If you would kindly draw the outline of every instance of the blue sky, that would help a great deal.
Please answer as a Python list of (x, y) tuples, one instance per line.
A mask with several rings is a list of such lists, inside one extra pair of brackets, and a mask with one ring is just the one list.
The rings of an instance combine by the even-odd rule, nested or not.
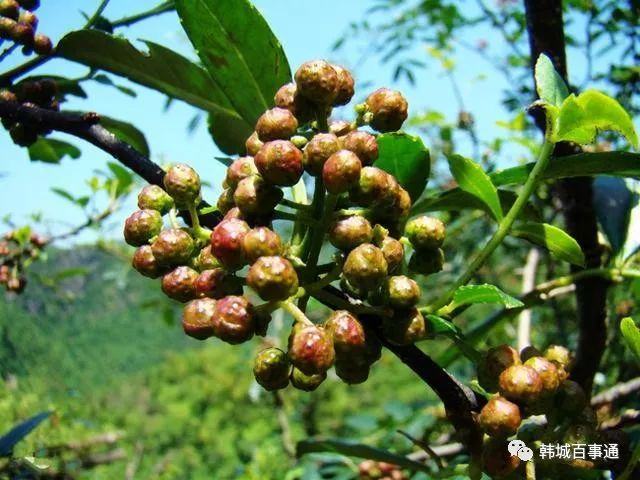
[[(196, 167), (203, 178), (214, 186), (214, 194), (218, 194), (223, 168), (213, 159), (219, 153), (205, 129), (201, 127), (190, 136), (185, 128), (196, 111), (191, 107), (176, 101), (166, 114), (163, 110), (165, 99), (159, 94), (135, 85), (138, 96), (134, 99), (115, 90), (91, 81), (83, 85), (91, 98), (87, 101), (73, 100), (66, 105), (67, 109), (90, 110), (134, 123), (145, 133), (152, 152), (152, 159), (159, 163), (186, 162)], [(69, 140), (82, 147), (83, 155), (79, 160), (65, 159), (60, 166), (29, 162), (26, 152), (12, 144), (6, 132), (1, 130), (0, 138), (0, 217), (10, 212), (14, 223), (21, 224), (27, 222), (29, 213), (40, 212), (51, 221), (53, 231), (65, 230), (64, 225), (80, 224), (84, 217), (79, 209), (51, 192), (51, 187), (62, 187), (79, 195), (89, 192), (86, 182), (96, 169), (103, 169), (109, 159), (108, 155), (89, 145), (56, 133), (55, 138)], [(335, 55), (330, 47), (351, 22), (359, 19), (371, 2), (366, 0), (331, 0), (302, 2), (293, 0), (254, 0), (255, 4), (263, 14), (283, 44), (293, 70), (306, 59), (326, 58), (354, 68), (363, 52), (356, 48), (347, 48)], [(501, 93), (506, 81), (474, 55), (468, 53), (457, 57), (459, 85), (467, 109), (475, 114), (481, 138), (490, 139), (495, 136), (495, 121), (509, 119), (500, 105)], [(411, 111), (415, 113), (426, 108), (442, 111), (451, 122), (457, 117), (458, 109), (453, 92), (441, 69), (427, 54), (420, 45), (415, 52), (433, 65), (418, 71), (416, 88), (402, 82), (397, 85), (408, 97)], [(67, 31), (80, 27), (85, 22), (80, 10), (91, 12), (99, 1), (44, 1), (40, 11), (40, 30), (57, 40)], [(169, 13), (118, 32), (132, 40), (151, 39), (193, 58), (194, 53), (181, 29), (175, 13)], [(371, 58), (354, 69), (357, 81), (369, 83), (368, 90), (391, 84), (391, 65), (381, 65), (376, 58)], [(111, 0), (104, 16), (114, 19), (155, 6), (159, 0)], [(83, 74), (86, 70), (82, 67), (55, 59), (37, 72), (72, 76)], [(487, 31), (473, 29), (466, 39), (471, 45), (484, 38), (497, 38)], [(120, 226), (126, 215), (135, 208), (132, 199), (126, 209), (113, 218), (111, 224)], [(0, 71), (25, 60), (18, 54), (16, 59), (3, 61)], [(508, 45), (494, 44), (490, 46), (494, 54), (506, 53)], [(87, 241), (94, 237), (88, 233), (76, 240)], [(477, 79), (480, 72), (489, 74), (484, 80)]]

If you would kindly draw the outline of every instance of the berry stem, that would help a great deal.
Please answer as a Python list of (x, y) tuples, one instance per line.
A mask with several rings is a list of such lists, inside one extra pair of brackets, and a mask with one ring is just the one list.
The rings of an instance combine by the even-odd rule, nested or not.
[[(318, 280), (305, 286), (305, 289), (310, 292), (321, 289), (326, 286), (330, 284), (334, 281), (338, 279), (342, 271), (342, 262), (335, 262), (337, 263), (331, 264), (332, 268), (325, 276)], [(316, 272), (318, 272), (318, 268), (316, 268)]]
[(278, 306), (288, 313), (293, 317), (295, 321), (301, 323), (305, 325), (315, 325), (308, 318), (302, 310), (298, 308), (299, 307), (289, 300), (285, 301), (279, 302)]
[(325, 289), (318, 289), (312, 293), (312, 296), (319, 301), (328, 305), (335, 309), (341, 309), (348, 310), (353, 313), (367, 315), (365, 314), (376, 315), (382, 317), (390, 317), (392, 313), (388, 310), (383, 308), (369, 306), (358, 300), (345, 300), (329, 292)]
[(306, 212), (311, 211), (311, 206), (306, 204), (299, 203), (295, 201), (290, 200), (286, 198), (283, 198), (280, 202), (281, 206), (287, 207), (298, 210), (304, 211)]
[(172, 228), (176, 229), (179, 228), (179, 224), (177, 218), (177, 210), (175, 207), (170, 209), (169, 213), (169, 217)]
[(549, 127), (545, 136), (545, 140), (539, 153), (538, 158), (529, 176), (516, 200), (508, 212), (500, 222), (497, 230), (485, 246), (475, 258), (466, 270), (446, 293), (437, 299), (429, 308), (431, 312), (436, 311), (448, 304), (458, 288), (469, 282), (475, 273), (484, 263), (501, 243), (508, 234), (513, 224), (527, 203), (530, 197), (539, 183), (552, 155), (554, 144), (550, 137), (551, 132)]
[(365, 208), (352, 208), (348, 209), (341, 209), (336, 211), (333, 215), (335, 218), (346, 217), (357, 215), (365, 217), (369, 216), (371, 213), (371, 209)]
[[(301, 247), (304, 241), (306, 230), (305, 225), (301, 222), (296, 222), (294, 225), (291, 237), (290, 243), (296, 255), (301, 255)], [(291, 189), (293, 200), (296, 203), (300, 205), (308, 205), (308, 199), (305, 182), (302, 177)], [(302, 216), (300, 211), (298, 215)]]
[(280, 210), (275, 210), (273, 218), (275, 219), (292, 221), (293, 222), (299, 222), (311, 226), (315, 225), (317, 222), (313, 218), (306, 216), (299, 214), (301, 213), (295, 214), (291, 213)]

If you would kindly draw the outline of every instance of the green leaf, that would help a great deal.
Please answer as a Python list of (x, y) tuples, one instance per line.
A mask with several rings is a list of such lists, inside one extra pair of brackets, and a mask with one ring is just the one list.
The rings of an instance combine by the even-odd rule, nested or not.
[[(101, 69), (125, 77), (134, 82), (162, 92), (170, 97), (179, 99), (209, 112), (216, 112), (240, 119), (240, 115), (233, 107), (226, 96), (212, 79), (206, 70), (186, 58), (167, 48), (152, 42), (144, 42), (149, 51), (144, 53), (135, 48), (127, 39), (96, 30), (80, 30), (68, 34), (61, 40), (56, 48), (56, 55), (86, 65), (92, 68)], [(246, 128), (252, 130), (252, 124), (247, 124)]]
[(565, 83), (554, 67), (550, 59), (546, 55), (541, 54), (538, 59), (535, 66), (535, 79), (537, 92), (541, 100), (555, 106), (560, 106), (564, 100), (569, 96), (569, 92)]
[(427, 328), (427, 332), (431, 335), (435, 336), (438, 335), (456, 336), (461, 333), (459, 328), (454, 324), (450, 321), (437, 315), (429, 314), (425, 316), (425, 320), (428, 324)]
[(549, 250), (552, 255), (557, 259), (566, 261), (579, 266), (584, 266), (585, 262), (584, 254), (576, 240), (568, 234), (559, 228), (545, 223), (539, 223), (528, 222), (520, 224), (512, 229), (510, 234), (514, 236), (526, 239)]
[(452, 175), (461, 189), (472, 195), (486, 204), (494, 218), (499, 221), (504, 217), (497, 190), (490, 178), (479, 165), (471, 160), (459, 155), (454, 154), (447, 157)]
[(245, 143), (246, 139), (251, 135), (252, 129), (247, 127), (248, 124), (243, 120), (236, 117), (232, 117), (222, 113), (215, 112), (208, 115), (208, 130), (213, 140), (223, 153), (231, 155), (236, 154), (242, 154), (246, 151)]
[(100, 124), (116, 136), (120, 140), (130, 145), (141, 154), (148, 158), (150, 157), (150, 150), (144, 134), (136, 127), (129, 123), (114, 119), (109, 117), (101, 116), (100, 119)]
[(81, 151), (73, 145), (64, 141), (48, 138), (39, 137), (37, 141), (28, 148), (29, 157), (31, 161), (39, 161), (47, 163), (57, 164), (67, 156), (73, 159), (78, 159), (81, 155)]
[(111, 78), (106, 75), (102, 74), (98, 74), (93, 77), (93, 80), (101, 84), (113, 87), (125, 94), (132, 97), (137, 97), (137, 93), (130, 88), (114, 83)]
[(456, 307), (474, 304), (501, 304), (507, 309), (520, 307), (524, 305), (521, 301), (507, 294), (497, 287), (489, 284), (471, 285), (459, 287), (454, 294), (453, 301)]
[(625, 137), (634, 148), (638, 148), (638, 138), (631, 117), (616, 100), (596, 90), (588, 90), (577, 96), (573, 94), (566, 98), (560, 108), (557, 120), (556, 136), (555, 141), (571, 141), (581, 144), (588, 144), (593, 142), (600, 131), (610, 130), (618, 132)]
[(62, 197), (75, 204), (77, 204), (75, 197), (72, 195), (67, 191), (61, 188), (60, 188), (55, 187), (51, 188), (51, 191)]
[(631, 317), (627, 317), (621, 320), (620, 329), (623, 336), (628, 346), (638, 359), (640, 361), (640, 330)]
[(291, 80), (291, 72), (282, 46), (271, 30), (268, 24), (255, 7), (247, 0), (175, 0), (175, 7), (184, 29), (205, 67), (220, 91), (224, 92), (230, 103), (243, 119), (252, 125), (262, 113), (272, 105), (274, 95), (279, 87)]
[(418, 199), (426, 187), (430, 173), (431, 164), (429, 151), (419, 137), (401, 133), (385, 133), (377, 137), (379, 152), (379, 156), (374, 165), (395, 176), (398, 181), (409, 194), (413, 202)]
[(303, 454), (329, 452), (354, 457), (374, 460), (381, 462), (391, 463), (413, 471), (419, 471), (430, 472), (430, 468), (425, 465), (414, 461), (404, 456), (394, 454), (386, 450), (373, 447), (348, 440), (326, 439), (308, 439), (297, 443), (296, 454), (300, 458)]
[(109, 162), (107, 165), (109, 169), (113, 174), (117, 180), (118, 184), (116, 194), (118, 196), (125, 192), (132, 185), (134, 178), (133, 174), (128, 170), (117, 163)]

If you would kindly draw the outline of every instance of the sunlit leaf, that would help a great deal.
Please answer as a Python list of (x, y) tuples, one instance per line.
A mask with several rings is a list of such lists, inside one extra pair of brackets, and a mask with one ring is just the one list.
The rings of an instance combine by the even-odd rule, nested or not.
[(569, 93), (568, 89), (565, 83), (554, 67), (550, 59), (546, 55), (541, 54), (538, 59), (535, 66), (535, 73), (536, 89), (541, 100), (556, 106), (560, 106)]
[(462, 286), (457, 289), (454, 295), (453, 300), (457, 308), (464, 305), (479, 304), (498, 304), (503, 305), (507, 309), (520, 307), (524, 304), (519, 300), (507, 294), (497, 287), (489, 284), (473, 285)]
[(526, 239), (537, 245), (544, 247), (557, 259), (569, 262), (575, 265), (584, 266), (585, 262), (584, 254), (578, 243), (575, 239), (558, 227), (544, 223), (525, 222), (519, 224), (510, 231), (511, 235)]
[(57, 164), (67, 156), (73, 159), (76, 159), (80, 157), (82, 152), (75, 146), (67, 142), (50, 138), (39, 137), (37, 141), (28, 148), (29, 157), (31, 161), (38, 161)]
[(638, 359), (640, 361), (640, 330), (634, 322), (632, 318), (628, 317), (622, 320), (620, 324), (620, 329), (623, 336), (628, 346)]

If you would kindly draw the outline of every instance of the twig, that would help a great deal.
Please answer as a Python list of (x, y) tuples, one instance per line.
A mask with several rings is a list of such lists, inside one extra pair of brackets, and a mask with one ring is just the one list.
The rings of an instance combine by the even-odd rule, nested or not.
[(623, 383), (620, 383), (594, 396), (591, 400), (591, 405), (594, 406), (614, 402), (622, 398), (633, 394), (640, 390), (640, 376)]
[(600, 425), (600, 430), (607, 430), (618, 429), (623, 427), (632, 425), (636, 425), (640, 423), (640, 410), (627, 410), (620, 415), (610, 419), (603, 421)]
[[(535, 283), (537, 268), (540, 256), (540, 251), (536, 248), (532, 248), (529, 252), (525, 266), (522, 275), (522, 289), (523, 293), (529, 292), (535, 288)], [(527, 346), (531, 344), (530, 339), (530, 334), (532, 314), (531, 308), (522, 311), (519, 317), (518, 325), (517, 338), (518, 348), (520, 351)]]

